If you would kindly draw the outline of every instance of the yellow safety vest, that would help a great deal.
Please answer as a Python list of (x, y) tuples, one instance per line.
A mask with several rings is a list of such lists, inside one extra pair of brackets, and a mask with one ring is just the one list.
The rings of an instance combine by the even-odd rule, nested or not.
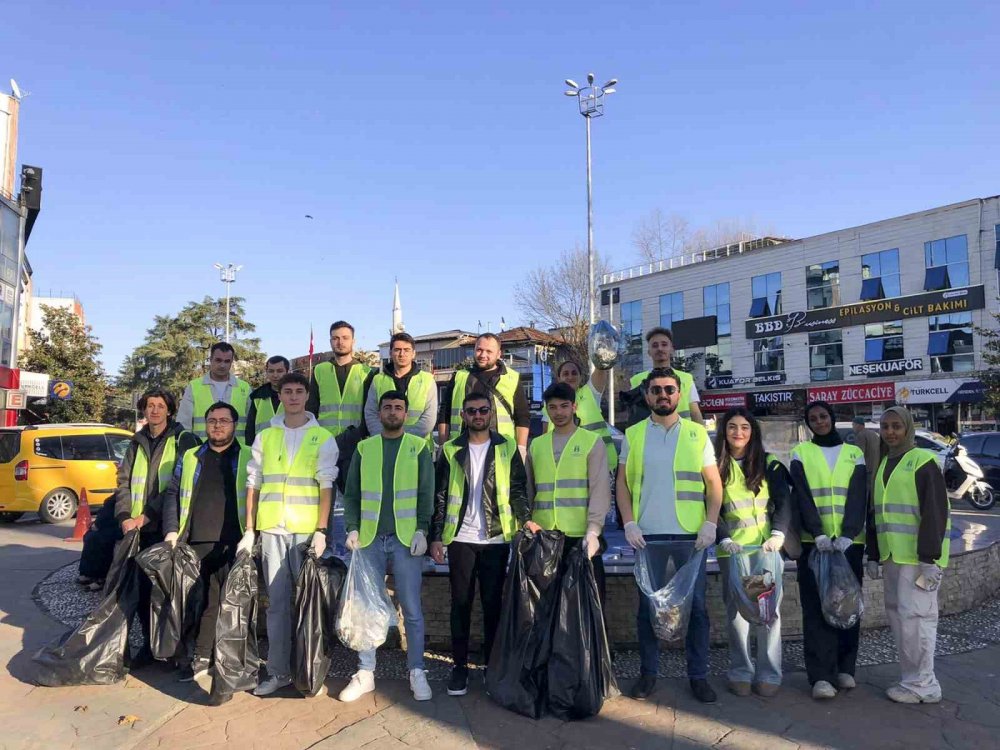
[[(723, 502), (721, 514), (730, 532), (730, 539), (744, 547), (759, 546), (771, 536), (771, 528), (767, 513), (769, 498), (769, 488), (766, 476), (755, 495), (746, 484), (745, 476), (738, 461), (732, 460), (730, 464), (730, 475), (723, 489)], [(777, 458), (768, 453), (766, 460), (767, 468), (777, 462)], [(720, 547), (716, 547), (717, 557), (724, 557), (729, 555)]]
[[(207, 429), (205, 413), (216, 401), (208, 384), (204, 383), (202, 378), (197, 378), (190, 382), (192, 393), (193, 409), (192, 430), (203, 442), (207, 437)], [(245, 420), (250, 398), (251, 389), (248, 383), (237, 378), (230, 392), (230, 403), (238, 412), (238, 422), (236, 426), (236, 434), (245, 429)]]
[[(516, 442), (510, 438), (505, 438), (504, 442), (493, 446), (493, 453), (497, 504), (504, 538), (508, 541), (512, 539), (516, 529), (510, 502), (510, 484), (511, 462), (517, 449)], [(442, 449), (450, 470), (445, 520), (442, 536), (442, 541), (446, 546), (452, 542), (457, 532), (466, 481), (465, 468), (455, 460), (459, 449), (453, 438), (445, 443)]]
[[(419, 478), (419, 455), (426, 447), (426, 442), (413, 435), (404, 433), (396, 457), (393, 473), (393, 512), (396, 528), (396, 536), (402, 544), (409, 546), (416, 530)], [(361, 462), (360, 468), (361, 488), (361, 510), (359, 536), (360, 547), (365, 547), (372, 543), (376, 535), (383, 496), (382, 476), (383, 466), (383, 438), (379, 435), (359, 442), (357, 449)]]
[[(702, 473), (704, 450), (709, 437), (703, 426), (681, 417), (679, 428), (682, 432), (678, 438), (673, 467), (675, 496), (675, 511), (679, 526), (689, 533), (697, 533), (706, 518), (704, 477)], [(626, 481), (632, 496), (633, 517), (640, 523), (640, 504), (644, 467), (644, 450), (646, 434), (651, 420), (646, 419), (627, 429), (625, 434), (629, 449), (626, 461)]]
[(325, 362), (316, 366), (313, 375), (317, 383), (320, 401), (319, 412), (316, 416), (320, 425), (330, 431), (332, 435), (337, 436), (353, 425), (360, 425), (363, 419), (364, 397), (364, 383), (372, 368), (360, 362), (356, 363), (349, 369), (343, 392), (341, 390), (334, 366), (331, 362)]
[(256, 508), (255, 528), (260, 532), (273, 528), (282, 528), (292, 533), (310, 533), (320, 526), (319, 510), (320, 498), (320, 488), (315, 476), (320, 448), (332, 436), (324, 429), (317, 426), (308, 429), (294, 458), (290, 463), (286, 450), (284, 431), (281, 427), (270, 427), (261, 432), (262, 462), (262, 483)]
[[(694, 382), (692, 376), (688, 373), (674, 368), (673, 372), (677, 375), (680, 382), (680, 397), (677, 408), (677, 412), (683, 419), (691, 419), (690, 400), (691, 390)], [(630, 381), (630, 387), (635, 388), (641, 385), (647, 377), (650, 371), (648, 370), (633, 375)]]
[[(916, 489), (915, 472), (924, 465), (935, 460), (934, 454), (925, 449), (913, 448), (904, 455), (891, 473), (888, 484), (884, 484), (884, 472), (888, 458), (883, 458), (879, 467), (874, 487), (874, 500), (875, 522), (881, 562), (891, 558), (897, 564), (916, 565), (920, 563), (917, 553), (918, 530), (921, 518), (919, 500)], [(942, 568), (946, 568), (949, 560), (951, 519), (949, 508), (946, 534), (943, 540), (940, 558), (934, 562)]]
[[(856, 466), (860, 462), (863, 466), (863, 454), (860, 448), (849, 444), (842, 444), (832, 473), (821, 448), (812, 442), (807, 441), (801, 443), (794, 448), (791, 455), (793, 460), (798, 459), (802, 464), (808, 485), (821, 519), (823, 533), (831, 538), (841, 535), (843, 519), (849, 485)], [(853, 544), (865, 544), (865, 533), (863, 529), (853, 540)], [(802, 541), (813, 542), (815, 537), (803, 530), (801, 534)]]
[(284, 410), (283, 405), (279, 403), (277, 411), (274, 410), (271, 398), (267, 397), (265, 398), (255, 398), (253, 401), (255, 408), (255, 434), (259, 434), (264, 429), (269, 426), (271, 420), (277, 415), (284, 414)]
[[(579, 419), (581, 428), (598, 434), (606, 446), (609, 470), (614, 471), (618, 466), (618, 454), (614, 444), (608, 424), (604, 419), (594, 394), (589, 386), (585, 385), (576, 390), (576, 402), (577, 408), (576, 415)], [(547, 431), (554, 431), (554, 426), (550, 420), (547, 423)], [(543, 413), (548, 418), (547, 406), (543, 405)]]
[[(432, 375), (425, 371), (418, 371), (410, 378), (407, 388), (407, 414), (404, 424), (404, 431), (426, 440), (430, 448), (434, 448), (432, 430), (422, 434), (418, 434), (416, 426), (426, 406), (431, 391), (437, 387)], [(390, 376), (380, 372), (373, 378), (373, 386), (375, 390), (376, 401), (385, 393), (396, 388), (394, 379)]]
[[(142, 514), (146, 500), (146, 485), (149, 472), (149, 464), (146, 455), (142, 449), (137, 447), (130, 477), (131, 517), (136, 518)], [(165, 492), (175, 469), (177, 440), (180, 434), (166, 437), (157, 468), (158, 492)]]
[[(207, 446), (198, 446), (185, 452), (183, 458), (179, 497), (179, 523), (178, 534), (183, 536), (189, 516), (191, 499), (193, 492), (195, 475), (198, 464), (197, 454), (199, 449), (212, 450)], [(247, 466), (252, 454), (250, 449), (240, 442), (236, 481), (236, 496), (239, 521), (241, 530), (245, 530), (246, 487), (247, 483)]]
[[(462, 405), (467, 392), (470, 371), (463, 369), (455, 372), (452, 394), (450, 418), (450, 432), (451, 436), (457, 436), (463, 427), (461, 416)], [(493, 410), (496, 417), (497, 432), (506, 438), (516, 439), (516, 432), (512, 416), (496, 397), (492, 397), (492, 404)], [(502, 395), (509, 405), (513, 407), (520, 380), (519, 374), (507, 367), (495, 386), (498, 393)]]
[(546, 530), (558, 530), (571, 537), (582, 537), (587, 532), (589, 496), (588, 455), (600, 436), (578, 427), (567, 441), (557, 464), (553, 450), (553, 433), (547, 433), (533, 440), (529, 447), (531, 457), (535, 491), (532, 520)]

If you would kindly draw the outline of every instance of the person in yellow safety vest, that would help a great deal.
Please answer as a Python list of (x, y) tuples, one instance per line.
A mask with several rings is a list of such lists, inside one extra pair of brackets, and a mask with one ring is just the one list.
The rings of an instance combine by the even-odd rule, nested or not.
[[(238, 415), (232, 405), (219, 402), (210, 407), (205, 416), (208, 433), (208, 443), (186, 451), (174, 471), (164, 505), (165, 542), (175, 546), (179, 540), (191, 546), (200, 560), (201, 597), (200, 606), (202, 613), (197, 627), (191, 632), (183, 634), (184, 641), (179, 666), (179, 681), (190, 682), (209, 672), (214, 648), (220, 602), (226, 579), (244, 529), (247, 468), (252, 452), (236, 438), (235, 432)], [(210, 705), (221, 705), (232, 698), (232, 693), (212, 690)]]
[(775, 456), (766, 453), (759, 423), (745, 407), (736, 407), (726, 412), (718, 422), (715, 444), (723, 490), (723, 501), (717, 532), (717, 551), (726, 603), (730, 661), (728, 688), (736, 696), (748, 696), (753, 692), (767, 698), (777, 693), (782, 677), (780, 616), (768, 625), (755, 627), (756, 644), (756, 668), (750, 654), (751, 626), (739, 613), (735, 598), (730, 596), (730, 576), (734, 575), (727, 558), (732, 555), (762, 553), (770, 554), (774, 565), (769, 569), (774, 577), (776, 608), (781, 608), (783, 561), (779, 556), (791, 519), (790, 488), (787, 470)]
[(251, 389), (249, 384), (231, 373), (236, 351), (228, 342), (216, 342), (210, 349), (209, 371), (204, 376), (190, 381), (183, 394), (178, 411), (177, 421), (204, 441), (207, 434), (204, 415), (210, 405), (219, 401), (232, 404), (239, 414), (240, 423), (237, 427), (237, 434), (243, 434), (249, 404)]
[(546, 389), (542, 396), (555, 430), (533, 439), (529, 447), (526, 464), (527, 492), (533, 515), (524, 527), (534, 533), (543, 530), (559, 530), (566, 536), (563, 552), (563, 564), (574, 545), (582, 545), (591, 559), (602, 605), (605, 599), (605, 573), (600, 551), (607, 546), (601, 537), (606, 516), (611, 504), (611, 489), (606, 450), (598, 435), (576, 425), (576, 392), (566, 383), (554, 383)]
[(433, 450), (433, 432), (438, 410), (438, 397), (436, 383), (432, 374), (421, 370), (415, 362), (415, 340), (409, 334), (402, 332), (392, 335), (390, 342), (390, 362), (373, 379), (365, 405), (365, 422), (370, 435), (381, 435), (382, 427), (379, 404), (381, 397), (387, 392), (395, 390), (407, 394), (408, 410), (403, 430), (427, 441), (429, 447)]
[(485, 393), (471, 392), (464, 397), (462, 415), (465, 429), (444, 444), (437, 462), (435, 510), (431, 525), (430, 555), (438, 565), (443, 564), (447, 547), (451, 596), (451, 627), (453, 667), (447, 689), (451, 696), (466, 695), (468, 682), (468, 651), (473, 600), (478, 579), (483, 612), (483, 664), (488, 663), (500, 617), (510, 542), (515, 532), (530, 518), (524, 466), (515, 442), (490, 429), (492, 401)]
[(354, 350), (355, 330), (351, 324), (339, 319), (330, 326), (330, 342), (333, 358), (314, 367), (307, 410), (313, 413), (321, 425), (327, 429), (336, 437), (352, 426), (362, 429), (366, 438), (367, 433), (363, 411), (373, 378), (376, 373), (375, 369), (356, 359)]
[(247, 445), (252, 445), (257, 433), (268, 427), (272, 418), (278, 414), (283, 414), (283, 409), (280, 403), (278, 385), (283, 377), (290, 371), (290, 361), (283, 356), (275, 355), (266, 360), (265, 371), (266, 382), (251, 392), (249, 400), (249, 405), (246, 417), (245, 438), (243, 442)]
[(458, 369), (443, 393), (438, 421), (438, 433), (441, 444), (456, 436), (463, 428), (462, 407), (464, 397), (469, 393), (480, 393), (490, 396), (493, 407), (491, 415), (490, 428), (501, 435), (515, 440), (524, 458), (530, 423), (530, 410), (526, 395), (521, 387), (519, 373), (511, 369), (501, 360), (502, 346), (499, 338), (495, 333), (485, 332), (477, 337), (474, 348), (474, 365), (469, 369)]
[(267, 626), (269, 647), (267, 662), (268, 678), (258, 685), (254, 695), (269, 695), (291, 683), (292, 606), (296, 582), (304, 558), (300, 545), (307, 545), (313, 555), (320, 557), (326, 546), (327, 521), (330, 511), (334, 482), (337, 476), (338, 447), (335, 440), (305, 408), (308, 395), (308, 379), (300, 373), (289, 373), (279, 382), (279, 397), (285, 414), (273, 417), (270, 426), (256, 435), (247, 472), (245, 532), (236, 549), (252, 551), (256, 532), (260, 532), (262, 565), (268, 592)]
[[(422, 571), (433, 510), (435, 477), (431, 451), (426, 440), (404, 432), (408, 409), (407, 395), (402, 391), (388, 390), (379, 397), (380, 433), (359, 443), (350, 466), (344, 492), (345, 524), (348, 532), (347, 548), (359, 556), (382, 577), (391, 559), (395, 592), (402, 608), (407, 642), (407, 661), (410, 687), (416, 701), (426, 701), (432, 698), (424, 667), (424, 621), (421, 605)], [(351, 702), (374, 690), (375, 649), (359, 652), (359, 669), (338, 696), (342, 702)]]
[(815, 401), (806, 406), (805, 422), (813, 434), (812, 440), (798, 444), (792, 451), (790, 464), (793, 504), (797, 509), (801, 525), (802, 552), (796, 565), (803, 619), (804, 659), (813, 699), (828, 699), (836, 696), (838, 689), (853, 689), (856, 684), (854, 676), (860, 636), (860, 622), (848, 630), (836, 629), (825, 621), (816, 580), (809, 565), (809, 559), (818, 552), (837, 550), (845, 554), (857, 578), (861, 581), (867, 511), (867, 476), (863, 452), (855, 446), (844, 444), (836, 427), (833, 409), (823, 401)]
[[(645, 336), (648, 346), (647, 352), (652, 360), (654, 369), (672, 369), (680, 381), (682, 389), (678, 406), (678, 412), (680, 417), (694, 421), (700, 424), (704, 422), (699, 405), (700, 397), (692, 376), (688, 373), (672, 367), (672, 360), (674, 353), (673, 339), (671, 331), (664, 327), (654, 327)], [(646, 380), (650, 371), (643, 371), (632, 376), (630, 380), (630, 387), (634, 389), (641, 386)]]
[[(124, 533), (140, 529), (140, 551), (163, 541), (164, 503), (171, 476), (185, 451), (198, 445), (199, 439), (174, 420), (177, 408), (174, 396), (163, 389), (155, 388), (144, 393), (138, 401), (138, 410), (142, 413), (146, 423), (133, 437), (118, 467), (115, 497), (115, 518)], [(139, 616), (143, 637), (143, 645), (131, 664), (135, 667), (151, 664), (153, 659), (149, 643), (151, 581), (142, 574), (139, 578)]]
[[(600, 405), (603, 393), (608, 381), (608, 370), (595, 369), (585, 384), (581, 368), (574, 360), (566, 360), (560, 364), (556, 371), (556, 381), (570, 385), (576, 394), (576, 416), (580, 426), (599, 435), (607, 449), (609, 469), (613, 472), (617, 470), (618, 456), (609, 427), (601, 411)], [(551, 431), (554, 427), (549, 419), (547, 411), (543, 405), (543, 420), (546, 424), (546, 430)]]
[[(681, 394), (681, 378), (671, 369), (652, 369), (645, 382), (645, 398), (651, 416), (627, 429), (620, 456), (617, 480), (617, 502), (628, 543), (647, 557), (654, 588), (659, 589), (669, 583), (669, 567), (679, 568), (699, 550), (705, 549), (715, 542), (723, 492), (714, 450), (704, 426), (679, 416), (677, 409)], [(718, 698), (708, 682), (709, 622), (705, 597), (705, 569), (703, 560), (693, 594), (691, 614), (685, 644), (689, 682), (695, 699), (712, 704)], [(640, 593), (637, 622), (640, 651), (640, 676), (630, 693), (634, 699), (644, 700), (655, 691), (659, 660), (659, 644), (652, 626), (650, 600)]]
[(868, 573), (870, 578), (880, 578), (879, 561), (883, 565), (885, 609), (900, 658), (901, 681), (886, 690), (888, 698), (899, 703), (939, 703), (942, 689), (933, 671), (938, 619), (938, 590), (949, 558), (951, 525), (946, 484), (932, 452), (914, 447), (915, 428), (912, 416), (906, 408), (897, 406), (886, 410), (881, 417), (879, 433), (890, 450), (879, 466), (875, 483), (872, 522), (868, 530)]

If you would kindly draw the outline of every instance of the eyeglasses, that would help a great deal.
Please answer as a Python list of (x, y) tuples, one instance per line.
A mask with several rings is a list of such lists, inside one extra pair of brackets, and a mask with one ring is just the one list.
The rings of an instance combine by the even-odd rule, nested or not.
[(484, 416), (489, 414), (491, 411), (491, 406), (484, 406), (482, 407), (466, 407), (464, 410), (465, 414), (469, 416), (482, 415)]
[(669, 396), (678, 393), (679, 389), (675, 386), (671, 385), (665, 386), (651, 385), (648, 390), (654, 395), (659, 395), (663, 394)]
[(229, 419), (208, 419), (206, 422), (208, 426), (225, 426), (231, 424), (233, 424), (233, 420)]

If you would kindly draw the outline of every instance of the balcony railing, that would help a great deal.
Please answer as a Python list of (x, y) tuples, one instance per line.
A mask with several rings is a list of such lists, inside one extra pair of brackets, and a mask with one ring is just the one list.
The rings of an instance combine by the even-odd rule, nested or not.
[(790, 241), (788, 238), (762, 237), (727, 245), (704, 251), (665, 258), (651, 263), (645, 263), (602, 275), (601, 286), (660, 272), (680, 268), (707, 261), (720, 259), (766, 247), (770, 247)]

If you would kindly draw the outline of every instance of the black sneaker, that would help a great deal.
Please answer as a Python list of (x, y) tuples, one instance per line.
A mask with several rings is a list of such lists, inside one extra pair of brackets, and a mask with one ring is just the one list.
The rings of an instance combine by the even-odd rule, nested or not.
[(656, 689), (657, 678), (656, 675), (646, 674), (642, 674), (634, 684), (629, 694), (631, 698), (638, 700), (646, 700)]
[(690, 684), (693, 695), (699, 702), (709, 704), (717, 702), (717, 695), (706, 679), (691, 679)]
[(448, 684), (447, 689), (448, 696), (457, 696), (466, 695), (468, 688), (468, 671), (467, 667), (461, 667), (457, 666), (453, 668)]

